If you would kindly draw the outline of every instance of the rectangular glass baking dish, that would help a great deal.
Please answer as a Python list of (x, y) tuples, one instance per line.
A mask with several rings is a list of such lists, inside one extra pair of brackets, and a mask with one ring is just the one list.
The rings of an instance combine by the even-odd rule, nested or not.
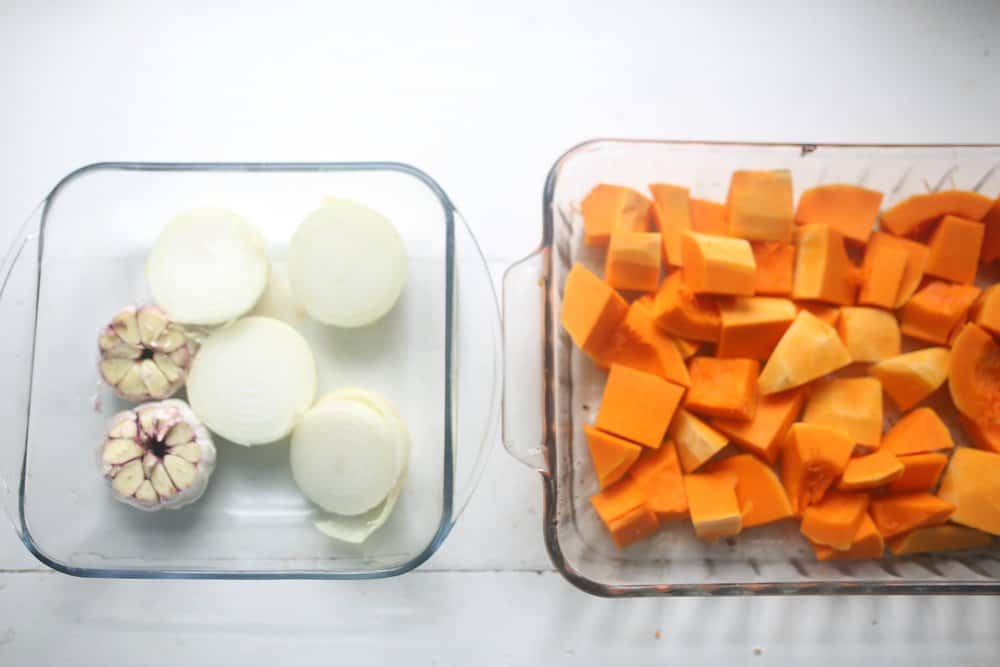
[[(441, 545), (476, 485), (494, 435), (500, 400), (500, 323), (496, 298), (486, 264), (467, 225), (440, 186), (419, 169), (398, 163), (246, 164), (182, 164), (108, 163), (89, 165), (64, 177), (27, 222), (4, 263), (0, 318), (8, 334), (2, 412), (7, 442), (0, 452), (3, 505), (24, 544), (39, 560), (57, 570), (85, 577), (178, 578), (377, 578), (405, 573), (426, 560)], [(408, 277), (401, 300), (385, 318), (362, 330), (340, 330), (306, 322), (301, 330), (317, 356), (320, 395), (339, 387), (356, 386), (377, 391), (396, 407), (409, 427), (413, 441), (407, 482), (390, 520), (361, 546), (329, 540), (310, 525), (314, 509), (293, 486), (285, 443), (249, 448), (218, 441), (217, 469), (202, 500), (181, 509), (145, 513), (112, 500), (97, 468), (97, 451), (108, 417), (127, 406), (97, 379), (97, 330), (122, 306), (150, 300), (142, 273), (145, 257), (163, 225), (181, 209), (210, 205), (236, 209), (263, 232), (274, 266), (280, 266), (288, 239), (303, 217), (329, 195), (359, 200), (392, 218), (407, 247)]]
[[(597, 182), (619, 183), (644, 191), (650, 182), (666, 182), (690, 186), (692, 196), (724, 202), (730, 177), (735, 169), (790, 169), (797, 194), (818, 183), (858, 183), (885, 193), (885, 207), (915, 193), (953, 187), (976, 190), (994, 198), (1000, 193), (1000, 146), (906, 146), (720, 143), (596, 140), (576, 146), (558, 159), (549, 172), (544, 191), (542, 241), (538, 250), (507, 270), (503, 290), (505, 365), (503, 440), (509, 453), (541, 473), (544, 492), (543, 535), (552, 561), (565, 578), (584, 591), (606, 597), (706, 595), (1000, 593), (1000, 543), (985, 551), (908, 557), (877, 562), (818, 563), (794, 522), (761, 527), (711, 546), (697, 541), (688, 522), (675, 522), (650, 539), (621, 551), (614, 547), (588, 500), (597, 490), (581, 426), (594, 418), (606, 376), (577, 351), (558, 322), (565, 274), (577, 260), (602, 274), (602, 254), (583, 246), (579, 202)], [(951, 415), (945, 415), (958, 442), (967, 442)], [(898, 416), (886, 402), (888, 423)], [(936, 407), (951, 406), (944, 399)]]

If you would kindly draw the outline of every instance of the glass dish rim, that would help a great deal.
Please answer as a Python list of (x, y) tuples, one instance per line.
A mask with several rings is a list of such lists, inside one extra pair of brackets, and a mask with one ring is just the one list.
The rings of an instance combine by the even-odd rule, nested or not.
[(554, 196), (560, 173), (565, 163), (578, 153), (608, 145), (639, 144), (643, 145), (772, 148), (800, 149), (803, 156), (822, 148), (843, 149), (1000, 149), (1000, 143), (869, 143), (682, 140), (604, 137), (585, 140), (571, 147), (556, 158), (547, 174), (543, 192), (542, 240), (536, 250), (528, 256), (541, 255), (543, 314), (542, 366), (544, 393), (542, 399), (543, 446), (545, 469), (540, 471), (543, 487), (543, 534), (546, 550), (554, 566), (563, 578), (580, 590), (599, 597), (612, 598), (637, 597), (683, 597), (781, 595), (889, 595), (1000, 594), (1000, 581), (948, 581), (928, 580), (916, 582), (871, 581), (740, 582), (714, 584), (708, 581), (688, 584), (607, 584), (584, 575), (568, 563), (559, 540), (556, 516), (557, 500), (556, 412), (552, 382), (554, 366), (552, 343), (556, 332), (548, 297), (551, 286), (554, 225)]
[[(27, 392), (27, 408), (24, 433), (24, 450), (18, 484), (18, 536), (30, 553), (43, 564), (61, 573), (83, 578), (222, 580), (358, 580), (390, 578), (410, 572), (428, 560), (442, 544), (454, 525), (454, 467), (453, 404), (452, 397), (455, 243), (454, 232), (456, 208), (442, 187), (427, 172), (407, 163), (390, 161), (300, 162), (172, 162), (103, 161), (86, 164), (63, 176), (43, 199), (38, 211), (29, 218), (26, 228), (38, 216), (38, 242), (34, 313)], [(83, 175), (102, 170), (165, 172), (335, 172), (392, 171), (413, 177), (427, 186), (441, 204), (445, 219), (445, 348), (443, 493), (441, 519), (428, 544), (412, 558), (395, 567), (355, 572), (327, 572), (300, 570), (258, 570), (236, 571), (193, 569), (94, 568), (69, 565), (46, 554), (31, 535), (25, 514), (27, 451), (29, 440), (38, 319), (38, 298), (40, 289), (45, 230), (50, 206), (62, 189)], [(23, 246), (25, 230), (21, 229), (6, 261), (12, 270)]]

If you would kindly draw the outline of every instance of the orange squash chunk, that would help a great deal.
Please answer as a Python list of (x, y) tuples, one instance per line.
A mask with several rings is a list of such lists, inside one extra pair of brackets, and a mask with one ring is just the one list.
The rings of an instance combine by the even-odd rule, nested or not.
[(875, 232), (872, 236), (866, 249), (862, 273), (880, 273), (883, 269), (882, 261), (885, 255), (886, 250), (890, 248), (906, 252), (907, 260), (899, 284), (894, 303), (890, 308), (899, 308), (905, 304), (917, 290), (923, 277), (929, 253), (929, 247), (915, 241), (890, 235), (883, 232)]
[(1000, 454), (1000, 425), (996, 424), (989, 425), (985, 422), (977, 422), (964, 415), (958, 414), (959, 422), (963, 430), (970, 439), (975, 447), (995, 453)]
[(619, 294), (581, 264), (577, 263), (571, 269), (567, 277), (563, 297), (561, 316), (561, 322), (575, 344), (584, 352), (593, 358), (599, 358), (612, 339), (616, 330), (625, 317), (628, 309), (628, 304)]
[(674, 271), (662, 282), (654, 301), (654, 315), (657, 326), (673, 336), (696, 341), (717, 342), (720, 334), (721, 324), (718, 307), (712, 297), (695, 295), (684, 284), (682, 271)]
[(640, 446), (618, 437), (601, 431), (589, 425), (585, 425), (584, 430), (593, 464), (600, 488), (604, 489), (616, 482), (624, 476), (639, 457), (642, 450)]
[(685, 285), (696, 294), (752, 295), (756, 278), (756, 266), (752, 250), (749, 243), (742, 239), (705, 235), (688, 231), (683, 234), (681, 241)]
[(606, 366), (616, 363), (657, 375), (665, 379), (686, 387), (690, 385), (690, 376), (675, 339), (656, 327), (649, 306), (636, 301), (629, 308), (625, 319), (619, 327), (613, 341), (599, 361), (599, 365)]
[(992, 543), (992, 536), (987, 533), (970, 528), (956, 525), (942, 525), (917, 529), (906, 534), (890, 540), (889, 545), (890, 550), (895, 556), (930, 553), (957, 551), (989, 547)]
[(841, 431), (800, 422), (793, 424), (787, 433), (782, 451), (781, 466), (781, 479), (796, 514), (800, 514), (807, 507), (820, 501), (833, 481), (845, 470), (854, 447), (854, 441)]
[(684, 388), (654, 375), (619, 365), (612, 364), (599, 410), (595, 422), (595, 427), (648, 447), (658, 448), (662, 442), (664, 435), (684, 392)]
[(723, 204), (695, 198), (691, 198), (689, 202), (691, 222), (691, 229), (697, 232), (705, 234), (728, 235), (728, 225), (725, 207)]
[(869, 374), (878, 379), (882, 384), (884, 390), (901, 410), (907, 410), (929, 396), (944, 383), (948, 375), (950, 353), (948, 349), (943, 347), (931, 347), (907, 353), (881, 361), (869, 368)]
[(957, 409), (971, 420), (983, 426), (1000, 426), (1000, 355), (1000, 348), (988, 333), (977, 325), (968, 322), (957, 337), (952, 348), (949, 372), (949, 388), (952, 399)]
[(656, 450), (646, 449), (640, 458), (631, 468), (628, 473), (643, 496), (645, 506), (656, 514), (660, 522), (688, 517), (688, 506), (675, 443), (668, 441)]
[(976, 192), (959, 190), (949, 190), (940, 192), (916, 195), (907, 198), (886, 211), (881, 215), (881, 226), (897, 236), (910, 236), (918, 233), (930, 223), (946, 215), (953, 215), (975, 221), (981, 221), (993, 204), (992, 200)]
[(910, 256), (910, 251), (904, 247), (883, 243), (869, 246), (862, 267), (862, 284), (858, 296), (858, 304), (872, 306), (888, 309), (894, 309)]
[(901, 330), (904, 335), (937, 344), (946, 344), (952, 331), (964, 320), (968, 311), (980, 293), (980, 289), (970, 285), (949, 284), (941, 281), (932, 281), (919, 291), (904, 305), (901, 315)]
[(879, 559), (884, 555), (885, 543), (875, 524), (866, 512), (862, 517), (857, 531), (854, 536), (851, 546), (847, 550), (839, 551), (828, 546), (816, 544), (812, 545), (818, 561), (849, 560), (868, 560)]
[(756, 266), (756, 280), (754, 288), (754, 294), (787, 296), (791, 294), (795, 261), (795, 246), (787, 243), (763, 242), (752, 242), (751, 246)]
[(984, 227), (984, 236), (980, 259), (981, 263), (988, 263), (1000, 258), (1000, 197), (993, 204), (983, 219)]
[(948, 457), (945, 453), (930, 452), (932, 453), (914, 454), (897, 457), (904, 468), (902, 475), (890, 484), (888, 490), (892, 493), (931, 492), (937, 484), (948, 461)]
[(728, 442), (726, 437), (703, 422), (686, 410), (682, 408), (677, 410), (668, 432), (670, 437), (676, 444), (679, 458), (684, 471), (688, 473), (694, 472), (724, 448)]
[(861, 270), (850, 261), (845, 249), (843, 238), (838, 232), (825, 225), (803, 225), (795, 231), (796, 257), (792, 293), (794, 299), (816, 300), (841, 305), (850, 305), (854, 303), (861, 280)]
[(774, 349), (759, 378), (759, 387), (762, 394), (772, 394), (802, 385), (850, 364), (851, 357), (836, 331), (833, 327), (817, 318), (806, 310), (799, 312)]
[(872, 489), (888, 484), (899, 478), (904, 473), (904, 466), (893, 453), (882, 447), (874, 453), (850, 459), (837, 485), (837, 489), (843, 491), (858, 491)]
[(887, 450), (898, 456), (953, 449), (954, 445), (950, 431), (935, 411), (923, 406), (902, 417), (882, 438), (882, 448)]
[(640, 193), (630, 188), (606, 184), (599, 184), (582, 200), (581, 207), (584, 223), (584, 243), (589, 246), (604, 247), (608, 245), (613, 231), (627, 231), (642, 232), (647, 231), (650, 201)]
[(612, 235), (606, 256), (605, 271), (605, 280), (611, 287), (620, 290), (654, 292), (658, 287), (661, 265), (660, 233), (618, 231)]
[(882, 193), (854, 185), (840, 184), (830, 184), (805, 190), (800, 197), (795, 219), (798, 224), (821, 224), (826, 225), (840, 233), (845, 238), (862, 244), (867, 243), (882, 202)]
[(713, 543), (721, 538), (737, 535), (742, 527), (742, 516), (735, 489), (737, 481), (736, 476), (727, 472), (688, 474), (684, 480), (691, 518), (697, 538)]
[(838, 324), (838, 331), (854, 362), (876, 362), (900, 355), (901, 343), (901, 334), (897, 320), (892, 313), (875, 308), (861, 307), (842, 307)]
[(676, 344), (683, 358), (687, 359), (695, 355), (700, 349), (703, 344), (699, 341), (693, 341), (682, 338), (674, 338)]
[(984, 329), (994, 335), (1000, 335), (1000, 284), (994, 284), (983, 291), (971, 308), (969, 315), (971, 320)]
[(720, 305), (721, 332), (717, 349), (717, 356), (725, 358), (747, 358), (766, 361), (796, 316), (795, 306), (790, 300), (774, 297), (736, 297), (722, 301)]
[(783, 441), (790, 427), (800, 414), (805, 398), (804, 392), (799, 388), (780, 393), (759, 397), (756, 413), (751, 420), (719, 419), (712, 420), (712, 426), (730, 438), (739, 446), (771, 464), (776, 462)]
[(590, 497), (591, 504), (609, 531), (614, 542), (618, 548), (624, 548), (635, 542), (646, 538), (655, 533), (659, 526), (656, 514), (645, 506), (645, 498), (641, 490), (631, 478), (627, 477), (614, 485)]
[(728, 235), (749, 240), (787, 242), (791, 236), (794, 218), (792, 181), (790, 172), (786, 170), (770, 171), (737, 171), (733, 173), (727, 198)]
[(947, 214), (938, 225), (930, 239), (929, 254), (925, 271), (929, 275), (959, 283), (970, 284), (974, 281), (984, 235), (984, 227), (982, 223), (967, 220)]
[(1000, 534), (1000, 454), (964, 447), (955, 450), (942, 480), (938, 494), (940, 498), (956, 507), (950, 519), (955, 523), (978, 529), (994, 535)]
[(758, 395), (757, 378), (760, 366), (755, 359), (722, 359), (707, 357), (695, 357), (690, 364), (691, 386), (684, 399), (684, 405), (688, 410), (703, 415), (716, 417), (747, 420), (752, 419), (757, 409)]
[(800, 530), (813, 544), (827, 546), (839, 551), (845, 551), (850, 548), (861, 524), (869, 502), (869, 495), (861, 493), (847, 493), (836, 491), (829, 493), (819, 502), (804, 509)]
[(708, 464), (705, 471), (710, 473), (725, 472), (735, 475), (737, 480), (735, 489), (742, 517), (742, 527), (747, 528), (767, 524), (793, 516), (792, 508), (784, 488), (775, 472), (767, 465), (751, 454), (741, 454)]
[(800, 301), (794, 302), (797, 313), (805, 310), (817, 318), (835, 328), (839, 322), (840, 316), (840, 307), (820, 302)]
[[(697, 353), (702, 343), (695, 341), (690, 341), (670, 335), (658, 327), (656, 325), (654, 314), (654, 297), (646, 293), (632, 304), (643, 309), (647, 312), (656, 332), (665, 340), (669, 339), (673, 342), (681, 356), (682, 359), (687, 359)], [(685, 382), (679, 382), (686, 385)], [(684, 368), (686, 374), (686, 366)]]
[(883, 537), (888, 539), (918, 528), (945, 523), (955, 510), (955, 505), (931, 494), (918, 492), (898, 495), (891, 495), (872, 499), (870, 506), (871, 516)]
[(807, 402), (802, 420), (808, 424), (818, 425), (840, 430), (852, 439), (857, 444), (872, 448), (878, 447), (881, 437), (883, 416), (881, 384), (873, 378), (857, 377), (859, 378), (836, 378), (821, 380), (815, 385)]
[(663, 253), (666, 263), (673, 266), (682, 266), (681, 237), (685, 231), (691, 229), (691, 214), (688, 189), (683, 187), (657, 183), (648, 186), (653, 198), (652, 210), (654, 223), (661, 234)]

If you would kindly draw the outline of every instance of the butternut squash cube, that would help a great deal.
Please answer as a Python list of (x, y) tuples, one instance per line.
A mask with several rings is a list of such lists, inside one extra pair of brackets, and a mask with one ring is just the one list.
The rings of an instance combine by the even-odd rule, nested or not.
[(931, 494), (918, 492), (898, 495), (892, 495), (873, 498), (870, 504), (870, 513), (883, 538), (888, 539), (917, 528), (942, 524), (946, 522), (956, 509), (955, 505)]
[(902, 417), (883, 435), (881, 447), (899, 456), (952, 449), (954, 445), (950, 431), (935, 411), (924, 406)]
[(681, 408), (676, 411), (668, 432), (670, 437), (677, 445), (678, 456), (684, 471), (688, 473), (692, 473), (713, 457), (727, 445), (728, 441), (726, 437), (700, 420), (685, 409)]
[(619, 294), (581, 264), (577, 263), (571, 269), (566, 279), (561, 312), (561, 322), (575, 344), (585, 353), (593, 358), (599, 358), (611, 340), (620, 323), (624, 320), (628, 309), (628, 304)]
[(625, 476), (632, 465), (637, 461), (642, 450), (640, 446), (618, 437), (599, 430), (589, 425), (585, 425), (584, 430), (596, 475), (601, 489), (606, 488)]
[(883, 263), (888, 249), (906, 252), (907, 260), (899, 284), (894, 303), (890, 308), (900, 308), (909, 300), (916, 291), (923, 277), (929, 253), (929, 248), (921, 243), (882, 232), (875, 232), (872, 236), (866, 249), (862, 273), (873, 274), (880, 274), (884, 269)]
[(752, 242), (751, 247), (756, 265), (756, 280), (753, 293), (760, 295), (775, 295), (786, 296), (790, 295), (792, 290), (796, 251), (794, 245), (787, 243), (765, 242)]
[(882, 243), (868, 247), (862, 267), (862, 284), (858, 296), (858, 304), (890, 309), (895, 309), (897, 299), (910, 256), (908, 248)]
[(828, 546), (839, 551), (846, 551), (851, 547), (864, 516), (869, 502), (869, 495), (861, 493), (847, 493), (836, 491), (829, 493), (819, 502), (804, 509), (800, 530), (813, 544)]
[(959, 423), (966, 434), (970, 439), (975, 447), (987, 451), (1000, 454), (1000, 424), (990, 423), (986, 421), (976, 421), (960, 413), (958, 414)]
[(930, 250), (925, 271), (929, 275), (958, 283), (971, 284), (975, 278), (984, 235), (984, 225), (979, 222), (970, 221), (951, 215), (946, 215), (937, 226), (930, 240), (929, 246)]
[(984, 290), (973, 305), (969, 314), (971, 320), (981, 327), (995, 336), (1000, 335), (1000, 284), (994, 284)]
[(836, 330), (807, 311), (799, 311), (792, 324), (778, 342), (758, 380), (761, 394), (772, 394), (799, 386), (842, 368), (851, 362), (851, 357)]
[(790, 300), (773, 297), (735, 297), (723, 301), (720, 305), (721, 332), (717, 349), (717, 356), (724, 358), (749, 358), (763, 362), (767, 360), (784, 334), (794, 321), (796, 314), (795, 306)]
[(655, 326), (652, 313), (648, 305), (637, 301), (630, 305), (625, 319), (617, 330), (612, 343), (597, 364), (603, 367), (615, 363), (653, 374), (685, 387), (690, 385), (690, 376), (675, 339)]
[(990, 534), (971, 528), (955, 525), (942, 525), (917, 529), (889, 541), (889, 550), (896, 556), (926, 553), (933, 553), (957, 551), (989, 547), (993, 540)]
[(899, 456), (898, 458), (904, 469), (902, 475), (890, 484), (888, 490), (892, 493), (931, 492), (936, 486), (948, 462), (948, 457), (945, 453), (931, 452), (927, 453)]
[(695, 232), (687, 231), (682, 235), (681, 244), (683, 260), (685, 285), (696, 294), (752, 295), (756, 278), (756, 266), (752, 250), (749, 243), (742, 239), (699, 234)]
[(751, 454), (740, 454), (708, 464), (705, 471), (710, 473), (725, 472), (736, 475), (736, 494), (742, 516), (742, 527), (747, 528), (767, 524), (793, 516), (793, 511), (785, 490), (775, 472), (759, 459)]
[(605, 266), (605, 279), (610, 286), (618, 290), (654, 292), (658, 287), (661, 265), (660, 233), (618, 231), (612, 235), (608, 249)]
[(697, 537), (708, 542), (714, 542), (721, 538), (738, 535), (742, 527), (742, 516), (735, 489), (737, 481), (736, 476), (728, 472), (689, 474), (684, 477), (685, 488), (692, 522)]
[(654, 449), (661, 445), (664, 435), (684, 392), (684, 388), (651, 374), (614, 364), (611, 368), (595, 423), (597, 428)]
[(688, 516), (688, 505), (675, 443), (668, 441), (656, 450), (646, 449), (635, 464), (630, 469), (628, 473), (643, 496), (645, 506), (656, 514), (660, 521), (668, 521)]
[(840, 551), (824, 545), (812, 544), (818, 561), (864, 560), (880, 559), (883, 555), (885, 547), (884, 541), (876, 526), (866, 512), (862, 517), (857, 531), (854, 536), (851, 546), (846, 551)]
[(770, 171), (737, 171), (733, 173), (727, 198), (728, 235), (749, 240), (787, 242), (791, 236), (794, 216), (792, 180), (790, 172), (786, 170)]
[(810, 225), (800, 226), (795, 233), (796, 257), (792, 293), (794, 299), (816, 300), (841, 305), (850, 305), (854, 303), (861, 280), (861, 271), (848, 259), (842, 235), (825, 225)]
[(755, 359), (721, 359), (709, 357), (695, 357), (690, 364), (691, 385), (684, 399), (684, 407), (693, 412), (706, 416), (746, 420), (752, 419), (757, 409), (758, 395), (757, 378), (760, 366)]
[(1000, 534), (1000, 454), (964, 447), (955, 450), (942, 480), (938, 494), (942, 500), (954, 505), (955, 509), (950, 518), (955, 523), (978, 529), (994, 535)]
[(726, 210), (724, 204), (695, 198), (691, 198), (689, 202), (691, 221), (691, 229), (700, 233), (724, 236), (728, 234), (728, 227)]
[(842, 431), (857, 444), (871, 448), (877, 448), (881, 438), (883, 415), (881, 386), (877, 379), (860, 377), (858, 378), (835, 378), (822, 380), (817, 383), (807, 401), (803, 417), (804, 423), (825, 426)]
[(854, 441), (840, 430), (799, 422), (792, 425), (787, 434), (782, 451), (781, 466), (781, 479), (796, 514), (801, 514), (805, 508), (820, 501), (833, 481), (844, 471), (854, 448)]
[(869, 374), (878, 379), (882, 384), (884, 390), (901, 410), (907, 410), (929, 396), (944, 383), (948, 375), (950, 351), (943, 347), (930, 347), (907, 353), (884, 360), (870, 367)]
[(840, 307), (816, 301), (795, 301), (796, 314), (804, 310), (831, 326), (836, 327), (839, 322), (840, 316)]
[(845, 184), (829, 184), (805, 190), (800, 197), (795, 219), (798, 224), (824, 224), (835, 230), (847, 239), (861, 244), (868, 243), (883, 197), (882, 193), (858, 186)]
[(837, 330), (854, 362), (876, 362), (900, 355), (901, 343), (901, 336), (898, 322), (892, 313), (875, 308), (859, 307), (842, 307)]
[(800, 413), (805, 399), (805, 393), (800, 387), (780, 393), (759, 397), (756, 414), (751, 420), (716, 419), (711, 422), (712, 426), (730, 438), (740, 447), (773, 465), (777, 460), (782, 444), (789, 429)]
[(981, 221), (993, 204), (992, 200), (976, 192), (959, 190), (949, 190), (939, 192), (915, 195), (907, 198), (882, 213), (881, 224), (883, 228), (898, 236), (911, 236), (918, 233), (935, 220), (947, 215), (953, 215), (975, 221)]
[(984, 238), (980, 257), (980, 261), (985, 264), (993, 261), (1000, 257), (1000, 197), (998, 197), (989, 210), (983, 219), (984, 227)]
[(590, 500), (593, 507), (609, 531), (614, 542), (618, 548), (622, 549), (637, 541), (644, 539), (655, 533), (660, 525), (655, 513), (645, 506), (645, 499), (640, 489), (631, 478), (627, 477), (614, 485), (592, 496)]
[(673, 336), (696, 341), (717, 342), (720, 334), (721, 324), (718, 307), (712, 297), (695, 295), (684, 284), (682, 271), (673, 271), (661, 284), (654, 301), (654, 316), (657, 326)]
[(899, 478), (904, 473), (904, 466), (892, 452), (880, 447), (875, 453), (852, 458), (848, 463), (837, 485), (837, 489), (841, 491), (859, 491), (877, 488), (888, 484)]
[(664, 259), (667, 264), (674, 266), (681, 266), (683, 262), (681, 250), (681, 237), (685, 231), (691, 230), (691, 214), (688, 188), (660, 183), (655, 183), (648, 186), (653, 198), (652, 210), (654, 223), (661, 234)]
[(625, 231), (642, 232), (648, 230), (648, 219), (651, 202), (640, 193), (630, 188), (607, 184), (599, 184), (582, 200), (581, 207), (584, 223), (584, 242), (587, 246), (606, 247), (610, 240), (612, 233), (616, 231)]
[(941, 281), (932, 281), (916, 293), (903, 307), (901, 315), (901, 330), (904, 335), (937, 344), (946, 344), (952, 331), (964, 320), (968, 311), (980, 293), (980, 289), (970, 285), (949, 284)]

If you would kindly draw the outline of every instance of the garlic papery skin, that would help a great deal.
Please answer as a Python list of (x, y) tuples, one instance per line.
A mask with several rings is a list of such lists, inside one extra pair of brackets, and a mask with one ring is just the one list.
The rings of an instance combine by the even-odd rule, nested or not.
[(197, 419), (189, 406), (181, 400), (172, 399), (147, 403), (117, 414), (110, 420), (106, 436), (99, 450), (101, 470), (115, 499), (142, 510), (176, 509), (197, 501), (202, 495), (215, 468), (216, 450), (209, 432)]

